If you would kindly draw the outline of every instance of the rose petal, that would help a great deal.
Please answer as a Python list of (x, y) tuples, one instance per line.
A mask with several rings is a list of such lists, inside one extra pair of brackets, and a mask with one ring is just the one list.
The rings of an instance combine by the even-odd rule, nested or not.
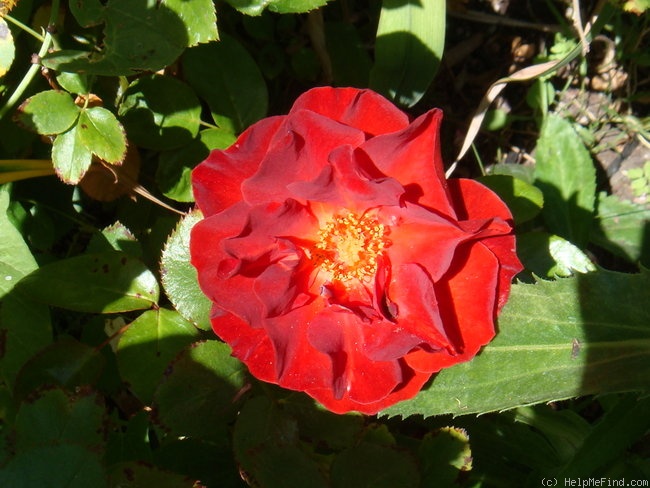
[(284, 117), (271, 117), (262, 120), (250, 127), (240, 135), (236, 142), (226, 150), (213, 150), (207, 159), (196, 167), (192, 173), (192, 184), (196, 203), (206, 217), (219, 212), (241, 200), (242, 194), (240, 187), (243, 181), (257, 171), (259, 165), (264, 158), (273, 135), (277, 130)]
[(310, 181), (317, 177), (324, 167), (328, 165), (329, 154), (338, 147), (348, 145), (355, 147), (363, 143), (365, 139), (363, 132), (306, 110), (301, 110), (291, 114), (278, 130), (257, 172), (242, 183), (242, 193), (246, 201), (252, 205), (282, 201), (291, 196), (286, 186), (297, 181)]
[(360, 90), (353, 88), (339, 88), (321, 87), (310, 90), (298, 98), (291, 109), (290, 114), (302, 110), (310, 110), (331, 119), (361, 130), (371, 136), (393, 132), (406, 128), (409, 122), (408, 117), (393, 104), (377, 93), (369, 90)]
[(332, 151), (329, 158), (330, 164), (324, 167), (319, 175), (313, 181), (304, 181), (292, 183), (288, 187), (294, 197), (308, 201), (325, 202), (343, 209), (355, 210), (359, 209), (364, 210), (382, 205), (398, 205), (404, 190), (400, 183), (394, 179), (383, 176), (374, 166), (368, 157), (364, 152), (349, 146), (343, 146)]
[(407, 363), (417, 371), (436, 372), (445, 367), (465, 361), (474, 357), (481, 347), (489, 342), (495, 335), (494, 319), (495, 315), (495, 297), (492, 291), (496, 289), (499, 270), (499, 263), (491, 251), (480, 242), (472, 242), (460, 246), (451, 268), (443, 280), (435, 283), (436, 295), (440, 304), (440, 314), (450, 340), (457, 346), (458, 353), (452, 356), (445, 351), (431, 352), (421, 349), (415, 350), (405, 356)]
[(363, 351), (363, 328), (367, 325), (355, 314), (343, 308), (335, 306), (329, 306), (321, 311), (310, 324), (308, 330), (308, 337), (310, 344), (319, 351), (331, 357), (333, 378), (331, 386), (335, 399), (340, 399), (346, 397), (353, 401), (361, 403), (370, 403), (381, 399), (389, 394), (402, 380), (401, 369), (396, 360), (386, 361), (378, 361), (368, 358)]
[[(486, 219), (498, 217), (511, 224), (512, 216), (509, 209), (494, 192), (474, 180), (462, 179), (450, 179), (449, 183), (450, 195), (460, 219)], [(517, 257), (515, 239), (513, 235), (490, 237), (482, 241), (495, 255), (499, 261), (501, 266), (499, 277), (497, 296), (497, 312), (501, 309), (505, 303), (509, 294), (512, 278), (524, 268)]]
[(409, 201), (428, 207), (450, 217), (455, 217), (454, 210), (450, 203), (446, 185), (440, 149), (439, 128), (442, 118), (441, 110), (434, 109), (424, 114), (411, 123), (407, 128), (395, 133), (375, 137), (366, 142), (362, 147), (368, 154), (378, 169), (388, 176), (396, 178), (407, 190), (407, 197)]

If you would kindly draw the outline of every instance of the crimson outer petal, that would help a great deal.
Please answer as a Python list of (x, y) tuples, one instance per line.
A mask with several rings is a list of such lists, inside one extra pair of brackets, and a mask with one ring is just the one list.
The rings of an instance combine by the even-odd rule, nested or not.
[[(510, 212), (494, 194), (473, 180), (445, 180), (440, 152), (439, 130), (441, 112), (433, 109), (410, 123), (406, 115), (381, 96), (369, 90), (317, 88), (300, 96), (287, 116), (267, 118), (250, 127), (227, 151), (215, 151), (193, 171), (193, 184), (197, 203), (206, 217), (192, 231), (190, 250), (201, 288), (213, 302), (212, 327), (257, 378), (307, 393), (338, 414), (353, 410), (371, 414), (416, 394), (435, 371), (471, 358), (494, 336), (494, 318), (507, 297), (512, 277), (521, 267), (514, 252)], [(389, 229), (390, 245), (380, 258), (375, 278), (367, 282), (330, 282), (311, 257), (320, 226), (341, 211), (373, 215)]]

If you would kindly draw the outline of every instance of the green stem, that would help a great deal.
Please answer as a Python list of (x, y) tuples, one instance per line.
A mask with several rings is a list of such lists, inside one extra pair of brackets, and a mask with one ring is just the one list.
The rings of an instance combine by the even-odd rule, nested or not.
[(12, 23), (18, 27), (22, 30), (28, 33), (34, 37), (39, 41), (43, 43), (45, 39), (44, 36), (35, 31), (25, 24), (9, 15), (4, 15), (4, 19)]
[[(0, 109), (0, 119), (2, 119), (14, 106), (22, 97), (25, 91), (40, 69), (40, 64), (32, 64), (19, 84), (4, 105)], [(37, 63), (40, 62), (40, 58), (44, 56), (48, 51), (53, 41), (52, 36), (50, 32), (46, 32), (40, 49), (37, 55)], [(48, 26), (53, 26), (55, 23), (58, 15), (60, 0), (52, 0), (51, 11)]]

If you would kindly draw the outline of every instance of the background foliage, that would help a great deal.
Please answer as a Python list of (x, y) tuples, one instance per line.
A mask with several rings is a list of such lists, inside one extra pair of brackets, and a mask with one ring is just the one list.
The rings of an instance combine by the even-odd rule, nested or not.
[[(648, 2), (538, 2), (532, 11), (504, 2), (313, 0), (13, 0), (0, 4), (0, 487), (320, 487), (539, 486), (543, 479), (590, 478), (650, 480), (650, 400), (646, 397), (650, 376), (650, 211), (647, 200), (650, 189), (648, 95)], [(475, 360), (443, 371), (414, 399), (395, 405), (376, 417), (330, 414), (303, 395), (256, 382), (209, 329), (209, 304), (200, 292), (187, 253), (189, 230), (202, 215), (193, 209), (189, 173), (214, 148), (227, 148), (242, 130), (267, 115), (285, 112), (299, 93), (320, 84), (374, 88), (415, 116), (436, 105), (445, 109), (444, 150), (454, 176), (476, 177), (499, 193), (514, 213), (520, 255), (525, 267), (500, 318), (498, 336)], [(473, 148), (472, 154), (454, 161), (459, 147)]]

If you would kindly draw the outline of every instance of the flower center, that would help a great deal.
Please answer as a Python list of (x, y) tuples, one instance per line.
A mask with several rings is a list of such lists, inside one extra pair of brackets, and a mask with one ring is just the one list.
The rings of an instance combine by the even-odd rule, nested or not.
[(318, 231), (319, 240), (315, 245), (313, 258), (317, 260), (320, 267), (332, 274), (332, 280), (347, 281), (355, 278), (361, 280), (373, 276), (377, 272), (378, 258), (389, 245), (387, 238), (388, 228), (373, 218), (365, 215), (360, 217), (351, 212), (343, 215), (335, 216), (322, 227)]

